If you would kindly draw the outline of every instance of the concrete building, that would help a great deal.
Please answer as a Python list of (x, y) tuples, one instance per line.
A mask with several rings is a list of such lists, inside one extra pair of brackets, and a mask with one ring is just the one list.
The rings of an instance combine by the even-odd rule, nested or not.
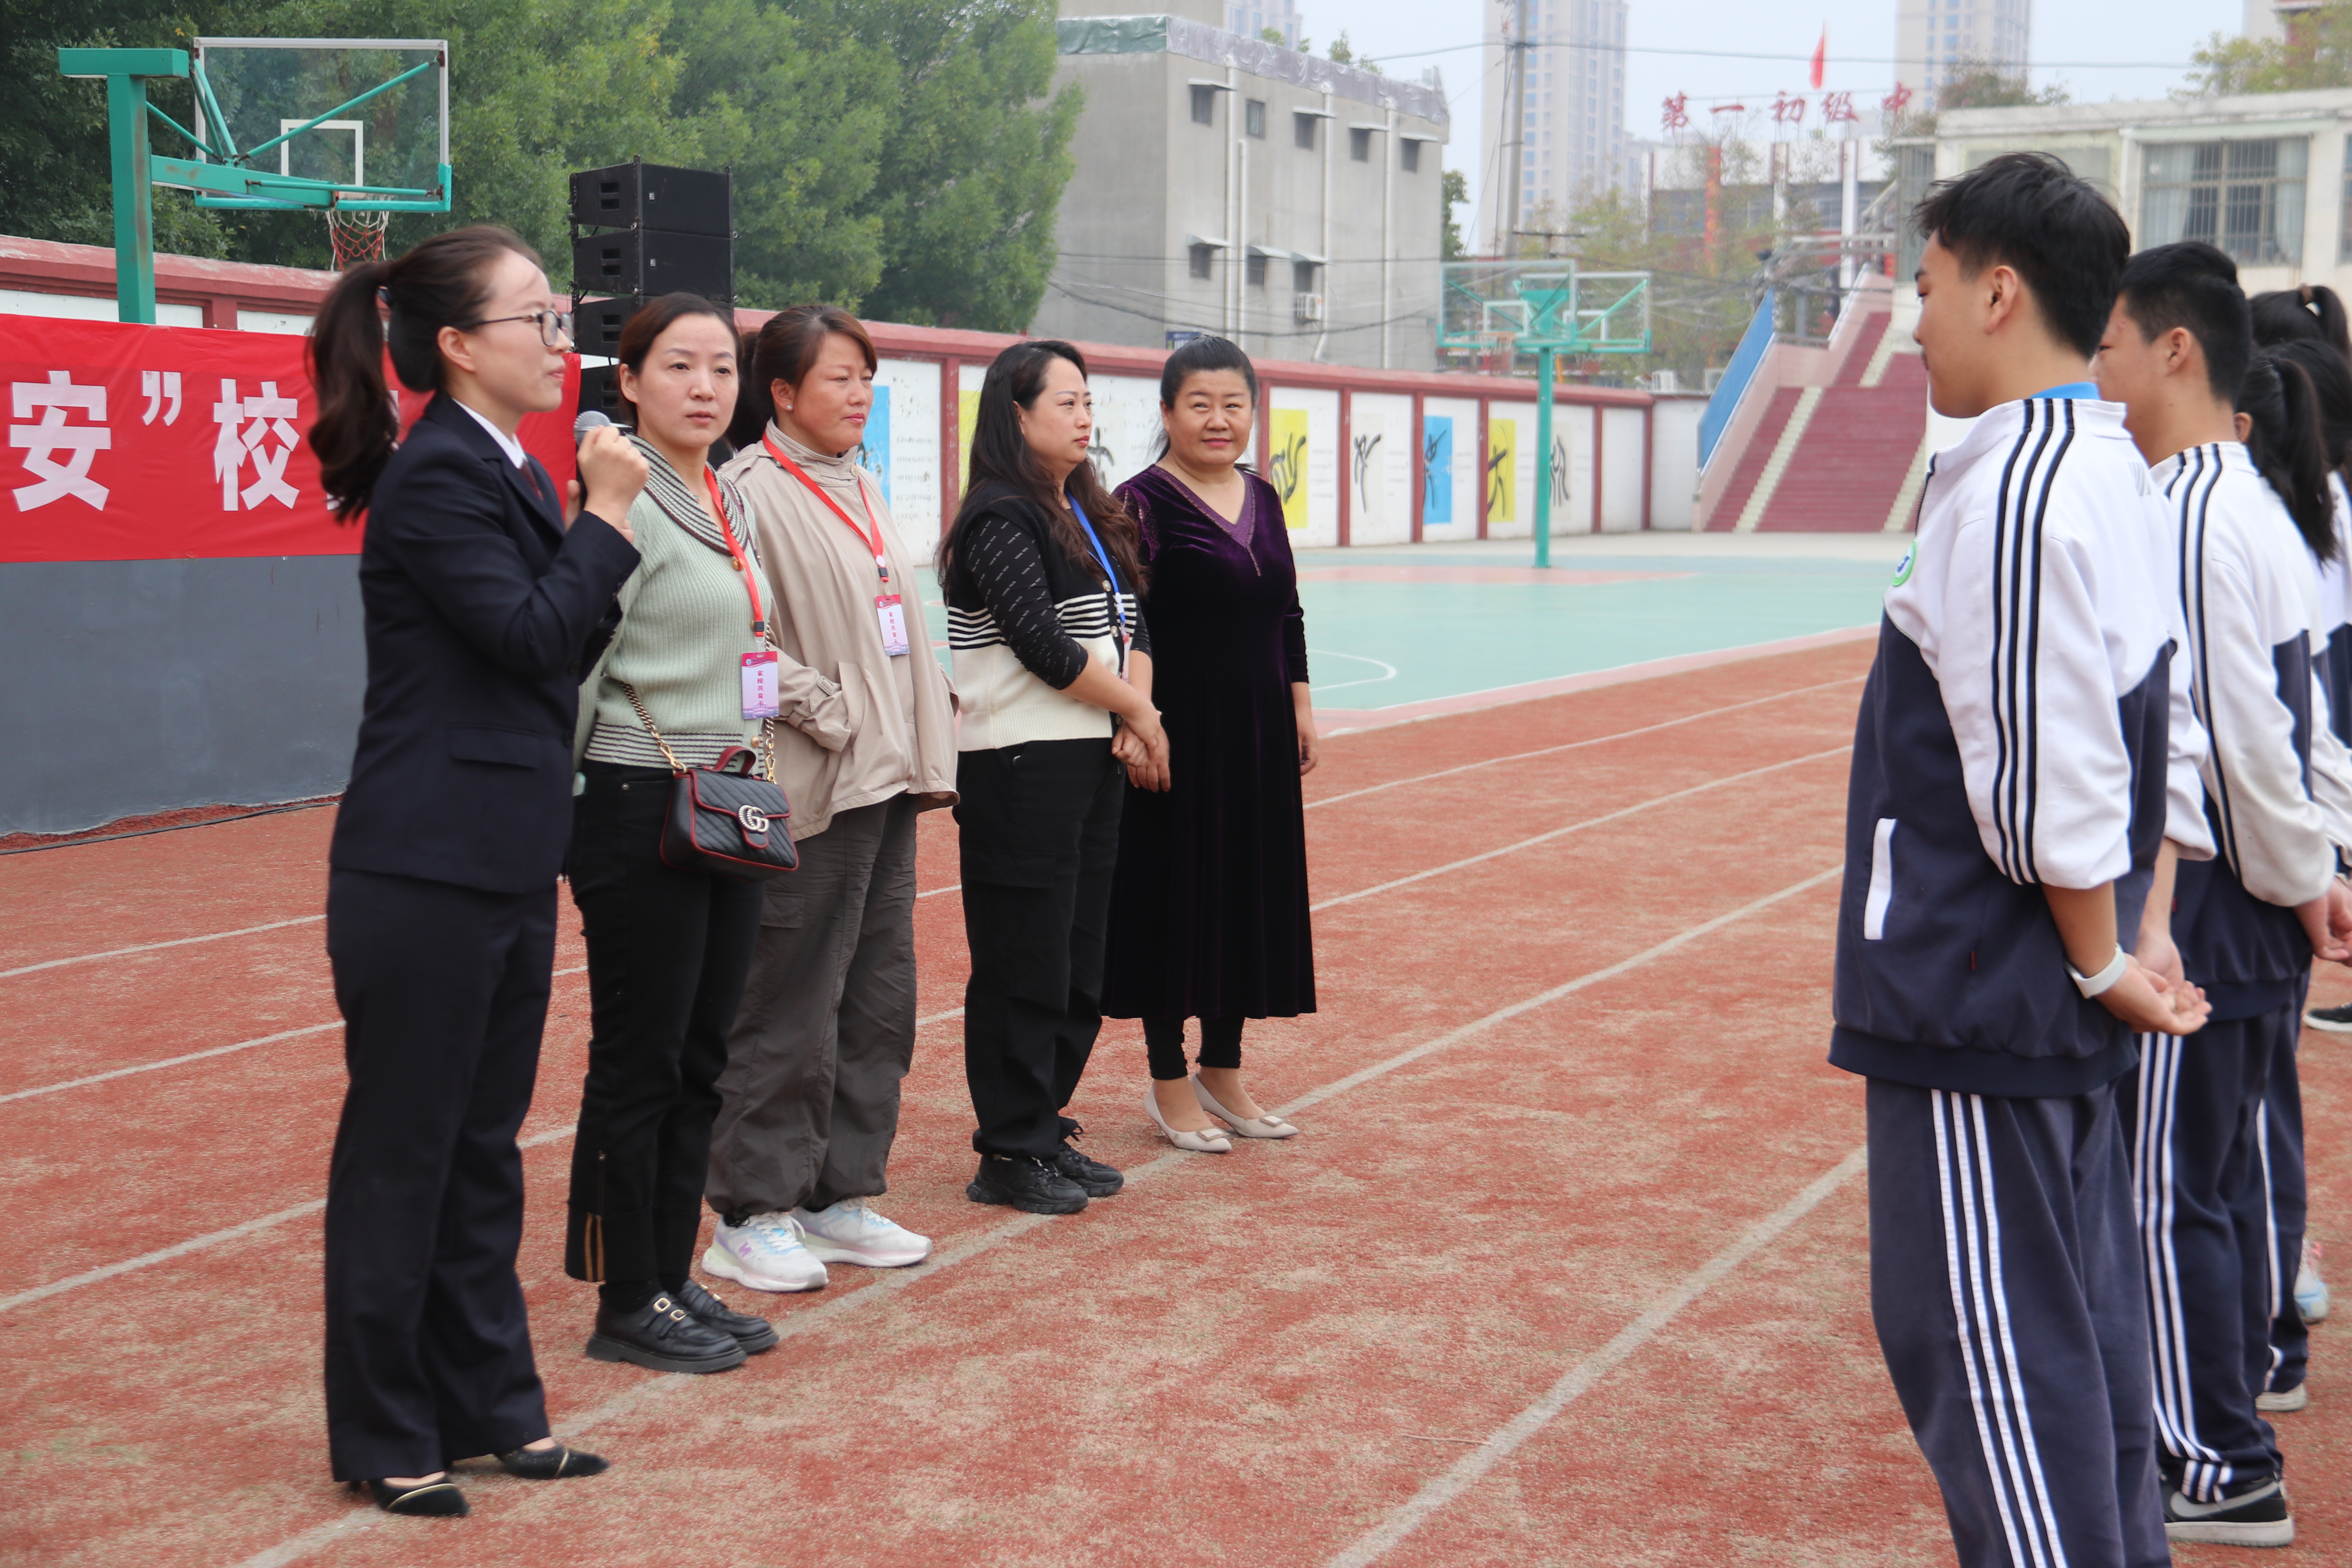
[(2352, 88), (2298, 92), (2148, 101), (1955, 110), (1940, 115), (1933, 148), (1933, 176), (1949, 177), (2011, 150), (2040, 150), (2063, 157), (2080, 174), (2111, 192), (2132, 231), (2135, 248), (2188, 238), (2210, 240), (2236, 258), (2249, 293), (2314, 281), (2352, 292), (2352, 227), (2347, 227), (2347, 139), (2352, 139)]
[(2296, 15), (2317, 9), (2323, 0), (2245, 0), (2242, 30), (2243, 37), (2258, 42), (2281, 40), (2285, 37), (2287, 20)]
[[(1625, 185), (1633, 166), (1626, 125), (1624, 68), (1627, 0), (1486, 0), (1481, 166), (1475, 243), (1498, 255), (1508, 249), (1509, 231), (1537, 227), (1536, 214), (1563, 217), (1589, 195)], [(1508, 123), (1516, 99), (1510, 71), (1511, 43), (1523, 37), (1535, 42), (1523, 55), (1527, 70), (1524, 119), (1517, 128)], [(1520, 153), (1518, 190), (1507, 191), (1515, 142)]]
[[(2032, 0), (1896, 0), (1897, 80), (1914, 93), (1916, 106), (1932, 110), (1936, 93), (1960, 64), (1990, 64), (2006, 74), (2023, 75), (2028, 65)], [(2266, 0), (2248, 0), (2250, 8)]]
[[(1235, 339), (1253, 355), (1398, 369), (1434, 367), (1443, 206), (1442, 157), (1450, 125), (1444, 92), (1433, 71), (1421, 83), (1399, 80), (1244, 37), (1192, 14), (1083, 16), (1088, 3), (1108, 10), (1118, 0), (1066, 0), (1060, 23), (1061, 79), (1081, 83), (1087, 102), (1072, 145), (1076, 169), (1060, 201), (1057, 259), (1033, 333), (1160, 348), (1177, 331), (1210, 331)], [(1223, 0), (1182, 0), (1190, 8), (1224, 16)]]

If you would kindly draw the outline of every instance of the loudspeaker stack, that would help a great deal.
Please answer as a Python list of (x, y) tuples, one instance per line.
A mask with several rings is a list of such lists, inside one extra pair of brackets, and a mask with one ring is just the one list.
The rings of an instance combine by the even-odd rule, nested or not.
[[(734, 301), (731, 170), (715, 172), (655, 165), (635, 159), (627, 163), (576, 173), (569, 176), (577, 348), (587, 358), (616, 356), (622, 331), (630, 316), (649, 299), (674, 292), (693, 292), (731, 309)], [(614, 367), (591, 365), (583, 369), (579, 409), (596, 408), (623, 420)]]

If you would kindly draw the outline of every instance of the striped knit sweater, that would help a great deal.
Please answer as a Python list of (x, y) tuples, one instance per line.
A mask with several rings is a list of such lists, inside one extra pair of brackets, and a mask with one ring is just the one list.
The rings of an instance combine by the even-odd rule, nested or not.
[[(713, 764), (729, 747), (757, 744), (761, 724), (741, 717), (740, 657), (764, 645), (751, 635), (751, 600), (719, 531), (684, 480), (647, 443), (633, 438), (650, 464), (647, 486), (628, 514), (643, 562), (620, 592), (623, 621), (603, 661), (583, 688), (584, 756), (599, 762), (661, 768), (670, 764), (631, 706), (622, 682), (633, 687), (677, 762), (688, 766)], [(754, 530), (732, 485), (721, 480), (721, 500), (747, 560), (759, 569)]]

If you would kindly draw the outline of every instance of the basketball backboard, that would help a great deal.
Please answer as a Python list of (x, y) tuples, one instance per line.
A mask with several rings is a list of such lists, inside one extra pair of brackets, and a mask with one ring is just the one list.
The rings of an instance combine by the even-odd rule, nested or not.
[(246, 195), (198, 190), (194, 199), (203, 206), (244, 208), (332, 207), (350, 210), (444, 211), (449, 208), (447, 49), (442, 40), (198, 37), (190, 51), (196, 97), (197, 162), (230, 163), (314, 187), (280, 186)]

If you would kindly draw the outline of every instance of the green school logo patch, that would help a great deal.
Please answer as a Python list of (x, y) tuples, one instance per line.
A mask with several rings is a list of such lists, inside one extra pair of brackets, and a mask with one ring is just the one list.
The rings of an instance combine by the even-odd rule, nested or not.
[(1916, 543), (1907, 548), (1895, 571), (1891, 586), (1899, 588), (1906, 584), (1912, 574), (1916, 554)]

